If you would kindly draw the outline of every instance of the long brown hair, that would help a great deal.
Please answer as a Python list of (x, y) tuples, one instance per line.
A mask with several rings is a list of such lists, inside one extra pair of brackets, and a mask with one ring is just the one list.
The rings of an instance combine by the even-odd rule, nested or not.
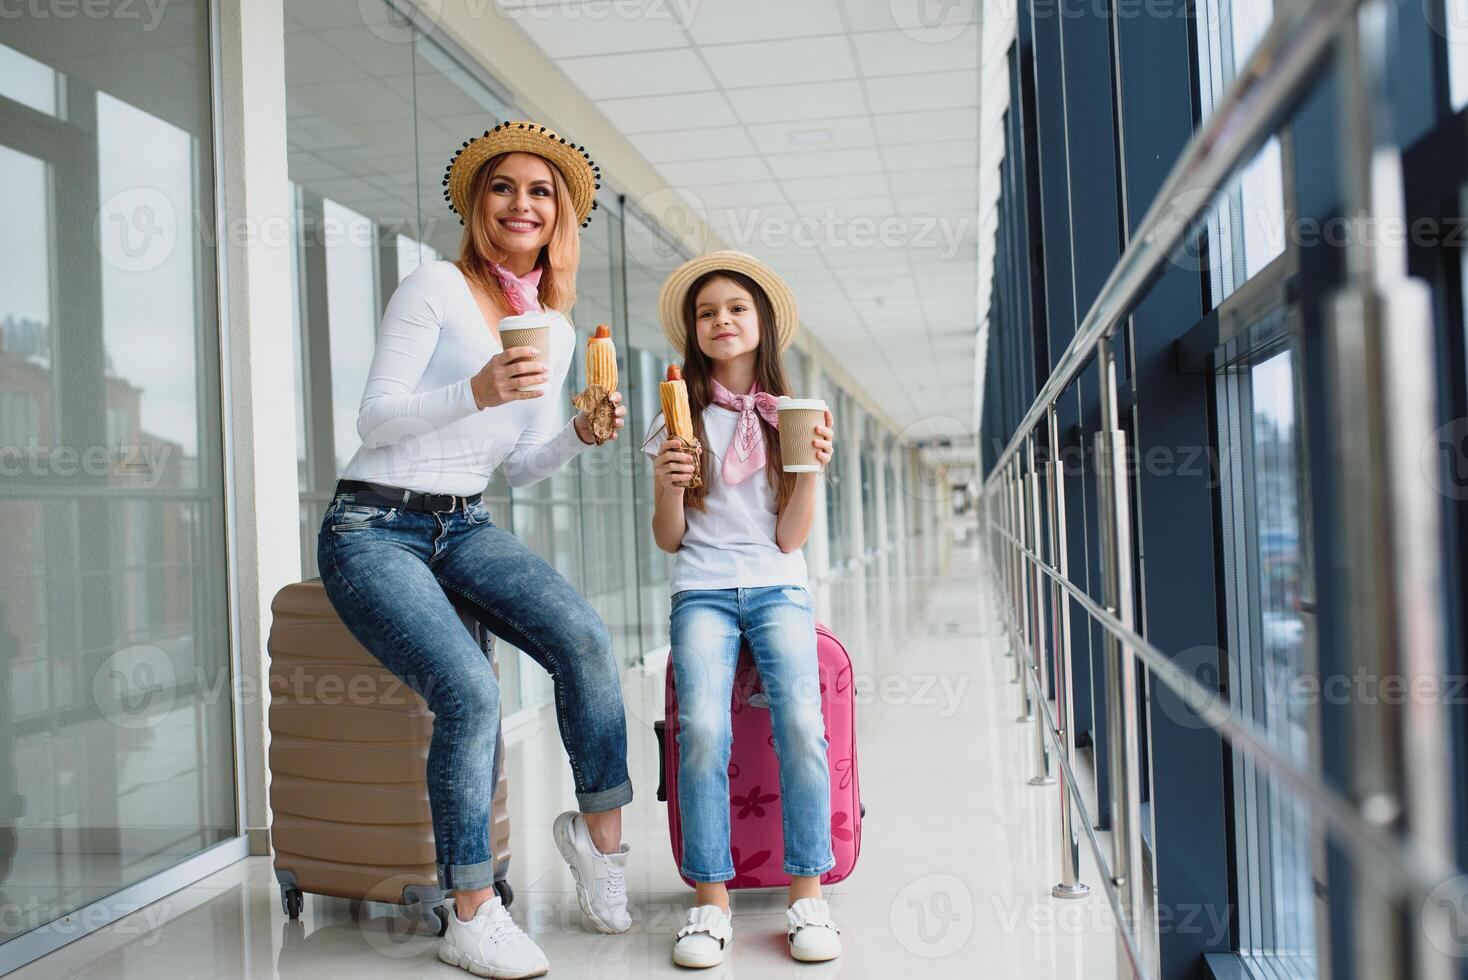
[[(567, 312), (575, 302), (575, 278), (579, 261), (578, 225), (574, 203), (565, 180), (558, 167), (547, 160), (553, 183), (557, 212), (550, 240), (540, 251), (535, 264), (543, 270), (538, 289), (542, 304), (549, 309)], [(493, 242), (489, 209), (482, 206), (497, 168), (509, 153), (491, 157), (476, 172), (469, 189), (466, 221), (457, 264), (466, 277), (479, 284), (505, 314), (512, 312), (490, 265), (504, 263), (509, 256)]]
[[(712, 280), (723, 278), (746, 291), (752, 299), (759, 326), (760, 337), (756, 353), (755, 378), (760, 390), (776, 396), (789, 395), (789, 387), (783, 366), (772, 305), (763, 288), (749, 276), (730, 270), (714, 270), (700, 277), (691, 285), (685, 296), (682, 313), (685, 330), (685, 362), (683, 367), (695, 437), (707, 448), (707, 440), (703, 423), (703, 410), (712, 403), (712, 361), (698, 344), (695, 313), (698, 293)], [(757, 415), (766, 447), (765, 477), (775, 497), (778, 512), (783, 510), (794, 489), (795, 475), (783, 471), (778, 429)], [(684, 503), (701, 511), (705, 509), (708, 486), (710, 453), (704, 451), (701, 455), (703, 486), (685, 490)]]

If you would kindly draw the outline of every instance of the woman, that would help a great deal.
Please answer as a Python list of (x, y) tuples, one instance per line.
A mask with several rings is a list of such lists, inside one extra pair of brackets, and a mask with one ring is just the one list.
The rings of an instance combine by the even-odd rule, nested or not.
[[(553, 677), (558, 726), (573, 773), (579, 811), (564, 812), (555, 822), (555, 843), (572, 868), (582, 908), (596, 928), (612, 934), (629, 928), (624, 873), (630, 847), (621, 842), (620, 808), (633, 798), (626, 763), (625, 717), (609, 633), (597, 614), (560, 574), (493, 521), (479, 493), (500, 466), (512, 486), (527, 486), (550, 475), (594, 441), (584, 412), (557, 431), (554, 422), (576, 340), (571, 324), (557, 313), (544, 363), (531, 347), (502, 348), (498, 324), (509, 314), (570, 309), (579, 254), (576, 224), (589, 221), (599, 172), (585, 152), (540, 124), (511, 121), (465, 143), (446, 169), (445, 196), (465, 227), (458, 261), (428, 261), (400, 283), (386, 310), (357, 423), (363, 445), (348, 464), (321, 527), (317, 548), (323, 584), (350, 631), (386, 666), (423, 697), (436, 716), (426, 769), (441, 887), (454, 893), (454, 909), (439, 951), (440, 959), (485, 977), (531, 977), (549, 969), (544, 954), (516, 925), (494, 891), (490, 841), (493, 751), (500, 722), (500, 692), (489, 662), (461, 624), (446, 592), (468, 605), (489, 629), (529, 654)], [(615, 428), (624, 425), (625, 409), (615, 394)]]

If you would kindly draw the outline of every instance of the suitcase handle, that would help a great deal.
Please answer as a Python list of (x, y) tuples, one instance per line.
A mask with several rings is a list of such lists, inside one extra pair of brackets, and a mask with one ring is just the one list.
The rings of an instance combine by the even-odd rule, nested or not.
[(665, 759), (665, 720), (659, 720), (652, 723), (658, 746), (658, 784), (656, 792), (656, 799), (665, 803), (667, 799), (665, 777)]

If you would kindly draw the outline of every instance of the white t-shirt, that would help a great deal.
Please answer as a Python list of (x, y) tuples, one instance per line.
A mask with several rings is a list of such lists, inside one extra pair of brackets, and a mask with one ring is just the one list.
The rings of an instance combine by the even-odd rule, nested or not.
[[(763, 472), (756, 472), (734, 487), (724, 483), (721, 474), (723, 457), (734, 434), (738, 413), (712, 404), (703, 411), (707, 460), (705, 511), (685, 506), (686, 531), (675, 559), (670, 591), (761, 587), (782, 585), (808, 587), (807, 567), (802, 550), (784, 553), (776, 542), (776, 498)], [(642, 449), (650, 457), (655, 457), (666, 434), (661, 413), (653, 421)]]
[(546, 478), (587, 447), (575, 432), (573, 420), (563, 422), (566, 400), (561, 393), (577, 343), (570, 322), (560, 315), (553, 328), (549, 382), (541, 398), (515, 400), (482, 410), (476, 407), (469, 380), (502, 348), (489, 329), (461, 271), (452, 262), (437, 260), (423, 263), (399, 284), (385, 310), (356, 425), (363, 444), (343, 470), (343, 478), (376, 482), (415, 491), (466, 496), (481, 492), (501, 464), (511, 486), (522, 487)]

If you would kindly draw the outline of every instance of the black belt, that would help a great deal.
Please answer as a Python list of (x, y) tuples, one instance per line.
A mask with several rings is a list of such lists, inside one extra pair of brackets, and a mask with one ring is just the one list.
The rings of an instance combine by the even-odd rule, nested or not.
[(342, 479), (336, 485), (336, 494), (352, 493), (358, 501), (405, 510), (425, 512), (442, 512), (466, 509), (480, 502), (482, 494), (478, 493), (463, 497), (450, 494), (434, 494), (419, 492), (372, 482)]

